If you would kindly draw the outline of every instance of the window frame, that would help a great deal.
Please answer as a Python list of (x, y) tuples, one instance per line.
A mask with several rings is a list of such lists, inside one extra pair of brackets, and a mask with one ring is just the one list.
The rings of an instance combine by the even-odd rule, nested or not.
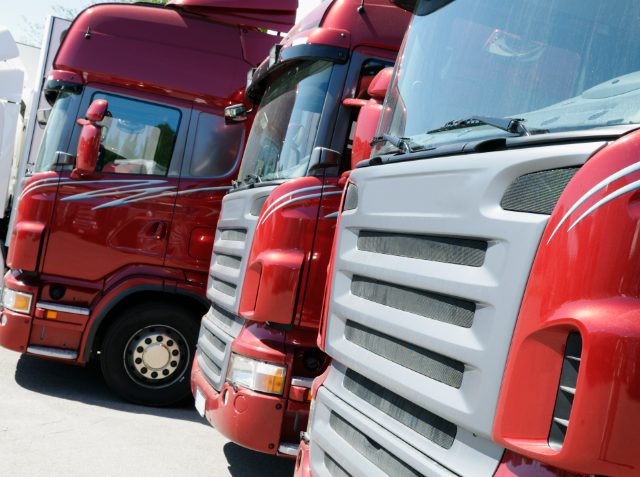
[(248, 135), (247, 124), (252, 125), (253, 115), (250, 116), (251, 119), (237, 124), (243, 129), (237, 156), (232, 168), (225, 175), (211, 176), (200, 176), (192, 175), (190, 171), (195, 150), (195, 143), (200, 116), (201, 114), (205, 114), (222, 118), (224, 122), (224, 110), (217, 110), (193, 109), (187, 140), (187, 144), (181, 170), (181, 178), (203, 180), (233, 178), (237, 175), (246, 144), (246, 140)]
[[(187, 137), (192, 117), (192, 103), (187, 101), (113, 86), (89, 83), (84, 89), (82, 98), (77, 113), (76, 119), (82, 119), (86, 118), (86, 112), (92, 101), (94, 94), (99, 93), (117, 96), (134, 101), (139, 101), (163, 107), (179, 110), (181, 114), (177, 132), (176, 139), (168, 170), (166, 175), (138, 174), (128, 174), (124, 173), (96, 171), (95, 173), (113, 176), (142, 176), (151, 178), (174, 177), (179, 177), (183, 162)], [(77, 152), (77, 145), (82, 127), (76, 123), (68, 142), (67, 152), (75, 156)], [(66, 166), (64, 170), (72, 170), (75, 166)]]

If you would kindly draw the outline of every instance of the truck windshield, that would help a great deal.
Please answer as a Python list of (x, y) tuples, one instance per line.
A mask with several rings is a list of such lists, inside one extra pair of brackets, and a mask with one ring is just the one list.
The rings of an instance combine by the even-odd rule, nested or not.
[(252, 183), (258, 180), (265, 181), (300, 177), (306, 174), (328, 88), (332, 70), (332, 63), (325, 61), (305, 61), (295, 64), (285, 70), (268, 84), (252, 127), (240, 170), (239, 179), (246, 183)]
[[(598, 127), (640, 123), (640, 54), (636, 51), (640, 37), (640, 3), (632, 0), (495, 0), (454, 0), (433, 13), (432, 0), (420, 0), (401, 50), (377, 136), (384, 133), (407, 140), (413, 151), (433, 148), (446, 144), (474, 141), (496, 137), (514, 137), (521, 134), (469, 119), (480, 116), (516, 119), (532, 135), (581, 130)], [(386, 140), (375, 147), (374, 155), (396, 151), (396, 147)]]
[(54, 105), (47, 124), (37, 158), (35, 169), (35, 173), (49, 171), (53, 162), (56, 151), (58, 151), (60, 139), (66, 122), (68, 110), (71, 102), (72, 97), (72, 93), (60, 93)]

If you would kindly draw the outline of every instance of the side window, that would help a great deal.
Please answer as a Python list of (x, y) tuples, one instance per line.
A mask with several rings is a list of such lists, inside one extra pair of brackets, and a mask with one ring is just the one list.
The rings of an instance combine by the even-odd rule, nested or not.
[(224, 117), (201, 112), (198, 121), (192, 159), (189, 172), (192, 177), (217, 177), (226, 175), (232, 171), (238, 159), (244, 133), (244, 125), (239, 123), (233, 124), (226, 124)]
[(181, 114), (177, 109), (105, 93), (94, 93), (92, 100), (103, 99), (108, 101), (108, 110), (104, 119), (100, 124), (103, 125), (101, 142), (96, 170), (107, 173), (136, 174), (166, 176), (175, 145)]

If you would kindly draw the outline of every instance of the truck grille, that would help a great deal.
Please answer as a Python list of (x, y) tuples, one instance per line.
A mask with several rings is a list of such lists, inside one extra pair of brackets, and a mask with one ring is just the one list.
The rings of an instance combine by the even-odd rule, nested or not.
[(405, 477), (423, 477), (417, 472), (396, 457), (379, 444), (360, 432), (353, 426), (335, 412), (331, 412), (330, 425), (333, 430), (356, 450), (381, 470), (390, 476)]
[(259, 218), (251, 213), (260, 209), (275, 186), (229, 193), (223, 200), (212, 256), (207, 292), (207, 296), (212, 303), (210, 310), (203, 320), (198, 343), (198, 363), (204, 375), (215, 389), (220, 391), (224, 385), (231, 353), (231, 342), (241, 333), (245, 320), (237, 314), (247, 260), (250, 252), (253, 236)]
[[(335, 429), (328, 424), (330, 410), (387, 451), (388, 475), (402, 475), (492, 477), (505, 451), (490, 439), (499, 395), (516, 320), (533, 261), (549, 218), (548, 214), (514, 213), (509, 207), (523, 211), (549, 211), (576, 170), (605, 143), (593, 142), (533, 147), (397, 163), (354, 170), (351, 175), (353, 194), (358, 194), (341, 213), (332, 274), (325, 347), (334, 362), (322, 389), (323, 403), (316, 403), (312, 426), (312, 440), (354, 477), (362, 477), (375, 471), (358, 455), (366, 455), (365, 441), (334, 419)], [(344, 435), (349, 446), (333, 446), (336, 435)], [(530, 188), (540, 187), (537, 206)], [(408, 466), (401, 467), (393, 458)]]
[(332, 477), (353, 477), (349, 473), (332, 458), (326, 453), (324, 459), (324, 464), (327, 469)]
[(578, 171), (581, 167), (566, 168), (547, 170), (528, 174), (518, 177), (509, 187), (505, 193), (502, 200), (501, 205), (503, 209), (512, 211), (545, 214), (550, 215), (566, 186)]
[(568, 337), (565, 351), (558, 392), (553, 414), (550, 432), (548, 440), (550, 447), (555, 450), (561, 449), (564, 443), (566, 433), (569, 425), (571, 412), (576, 390), (582, 351), (582, 339), (579, 332), (572, 332)]
[(469, 301), (413, 288), (406, 287), (361, 276), (353, 276), (351, 291), (353, 295), (386, 306), (457, 326), (468, 328), (472, 326), (476, 305)]
[(218, 253), (217, 256), (217, 263), (222, 266), (235, 269), (240, 271), (241, 264), (243, 259), (240, 257)]
[(485, 241), (405, 234), (391, 233), (375, 231), (361, 231), (358, 238), (358, 249), (363, 251), (447, 263), (478, 267), (483, 265), (488, 243)]
[(456, 388), (460, 388), (464, 371), (464, 364), (420, 347), (384, 334), (355, 322), (347, 321), (345, 329), (345, 338), (349, 341), (388, 360), (403, 366), (430, 378)]
[(450, 449), (454, 441), (457, 430), (455, 425), (416, 405), (387, 389), (377, 384), (352, 370), (347, 370), (343, 383), (345, 388), (349, 391), (404, 425), (445, 449)]

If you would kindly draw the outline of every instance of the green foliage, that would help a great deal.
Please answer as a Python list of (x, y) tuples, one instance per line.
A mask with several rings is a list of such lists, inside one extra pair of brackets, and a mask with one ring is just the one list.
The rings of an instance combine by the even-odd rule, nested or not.
[[(83, 7), (78, 9), (74, 8), (69, 8), (64, 5), (59, 4), (52, 7), (55, 15), (61, 18), (73, 21), (81, 11), (93, 5), (101, 3), (135, 3), (141, 0), (85, 0)], [(31, 46), (40, 47), (43, 40), (44, 24), (29, 22), (26, 17), (22, 16), (23, 28), (25, 34), (20, 38), (20, 42)], [(170, 0), (143, 0), (147, 3), (166, 4)]]

